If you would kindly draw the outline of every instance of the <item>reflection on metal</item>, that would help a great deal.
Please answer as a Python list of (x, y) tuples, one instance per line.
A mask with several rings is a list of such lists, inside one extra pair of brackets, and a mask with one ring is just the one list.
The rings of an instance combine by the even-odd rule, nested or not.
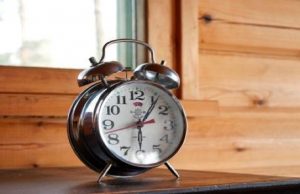
[(180, 84), (180, 80), (178, 74), (174, 71), (166, 66), (157, 64), (155, 63), (147, 63), (141, 65), (136, 68), (134, 72), (134, 76), (138, 79), (144, 80), (148, 80), (156, 82), (164, 86), (168, 89), (174, 89), (178, 88)]
[(112, 166), (111, 162), (110, 164), (109, 162), (101, 172), (97, 181), (97, 183), (101, 183), (102, 180), (106, 175)]
[(179, 174), (173, 166), (167, 161), (168, 162), (165, 162), (166, 167), (170, 170), (175, 177), (180, 178), (180, 175)]
[(99, 62), (99, 63), (103, 62), (104, 59), (106, 54), (106, 50), (105, 52), (106, 47), (107, 47), (112, 44), (125, 42), (129, 43), (133, 43), (142, 45), (144, 46), (149, 50), (150, 54), (150, 59), (152, 63), (155, 63), (155, 57), (153, 48), (148, 44), (142, 41), (134, 39), (115, 39), (117, 40), (113, 40), (108, 42), (103, 46), (102, 51), (102, 56)]

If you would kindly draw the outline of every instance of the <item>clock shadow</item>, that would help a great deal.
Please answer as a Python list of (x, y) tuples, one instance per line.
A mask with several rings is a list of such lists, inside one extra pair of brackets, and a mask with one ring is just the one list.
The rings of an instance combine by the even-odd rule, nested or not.
[(163, 188), (167, 185), (172, 185), (174, 186), (178, 184), (178, 179), (175, 179), (177, 178), (171, 176), (167, 178), (162, 176), (147, 177), (139, 176), (135, 176), (133, 177), (105, 177), (102, 181), (101, 183), (97, 183), (97, 182), (96, 178), (94, 182), (88, 182), (81, 184), (75, 186), (71, 188), (70, 189), (67, 193), (73, 194), (90, 193), (105, 192), (116, 193), (141, 192), (145, 191), (145, 188), (151, 188), (154, 190), (161, 188)]

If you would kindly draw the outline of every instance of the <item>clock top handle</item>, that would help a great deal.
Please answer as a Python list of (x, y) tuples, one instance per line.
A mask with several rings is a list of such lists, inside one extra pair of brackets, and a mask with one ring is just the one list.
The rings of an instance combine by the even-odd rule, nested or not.
[(108, 46), (116, 43), (120, 43), (124, 42), (129, 43), (133, 43), (142, 45), (146, 47), (150, 53), (150, 57), (151, 63), (156, 63), (155, 60), (155, 56), (153, 48), (148, 44), (142, 41), (134, 39), (117, 39), (110, 41), (105, 44), (104, 45), (102, 49), (102, 55), (100, 60), (99, 63), (102, 63), (104, 61), (105, 55), (105, 50), (107, 46), (108, 48)]

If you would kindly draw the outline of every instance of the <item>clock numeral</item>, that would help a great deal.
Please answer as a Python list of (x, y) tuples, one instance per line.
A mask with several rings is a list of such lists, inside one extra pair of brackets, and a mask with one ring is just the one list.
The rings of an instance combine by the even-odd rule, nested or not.
[(112, 105), (114, 106), (109, 106), (105, 107), (107, 108), (107, 115), (118, 115), (120, 112), (120, 108), (116, 105)]
[(156, 145), (152, 145), (154, 146), (152, 147), (154, 151), (157, 151), (160, 155), (162, 151), (160, 147), (160, 144)]
[(170, 120), (166, 120), (164, 121), (165, 127), (164, 125), (163, 129), (169, 131), (174, 130), (175, 126), (174, 121)]
[(127, 104), (126, 101), (126, 96), (117, 96), (117, 104)]
[(130, 94), (130, 100), (144, 100), (145, 98), (144, 96), (144, 92), (140, 90), (135, 90), (137, 91), (130, 91), (131, 96)]
[(119, 138), (118, 140), (119, 136), (116, 134), (112, 133), (108, 135), (109, 140), (108, 141), (109, 144), (113, 145), (117, 145), (119, 142)]
[(164, 115), (168, 115), (168, 106), (162, 105), (161, 105), (158, 107), (159, 111), (160, 109), (159, 114)]
[(107, 119), (102, 121), (103, 127), (105, 130), (109, 130), (113, 128), (114, 126), (114, 122), (111, 120)]
[(170, 143), (169, 142), (168, 134), (164, 135), (164, 136), (160, 138), (160, 141), (162, 141), (166, 143)]
[(128, 152), (131, 147), (127, 146), (121, 146), (120, 148), (121, 152), (122, 150), (126, 150), (124, 152), (124, 156), (128, 155)]

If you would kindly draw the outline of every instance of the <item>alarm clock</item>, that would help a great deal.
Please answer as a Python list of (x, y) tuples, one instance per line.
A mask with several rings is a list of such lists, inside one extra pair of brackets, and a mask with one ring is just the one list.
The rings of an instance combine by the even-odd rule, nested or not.
[[(168, 160), (177, 153), (184, 141), (187, 129), (187, 123), (184, 111), (178, 99), (168, 90), (178, 88), (180, 84), (180, 79), (176, 72), (164, 65), (164, 61), (159, 64), (155, 62), (154, 51), (147, 43), (141, 41), (130, 39), (117, 39), (109, 42), (104, 45), (102, 51), (102, 57), (98, 63), (95, 58), (90, 58), (91, 67), (80, 72), (77, 80), (79, 86), (91, 85), (86, 89), (80, 93), (73, 103), (69, 112), (68, 119), (68, 135), (70, 143), (75, 153), (82, 162), (88, 167), (96, 172), (100, 173), (98, 181), (100, 183), (103, 177), (107, 175), (121, 177), (133, 176), (147, 171), (164, 163), (170, 171), (177, 177), (179, 177), (178, 173), (171, 165)], [(107, 80), (107, 76), (110, 76), (118, 72), (126, 71), (123, 65), (116, 61), (105, 62), (104, 60), (106, 47), (112, 44), (121, 42), (134, 43), (143, 45), (149, 50), (151, 62), (139, 65), (133, 72), (133, 76), (129, 78), (111, 80)]]

